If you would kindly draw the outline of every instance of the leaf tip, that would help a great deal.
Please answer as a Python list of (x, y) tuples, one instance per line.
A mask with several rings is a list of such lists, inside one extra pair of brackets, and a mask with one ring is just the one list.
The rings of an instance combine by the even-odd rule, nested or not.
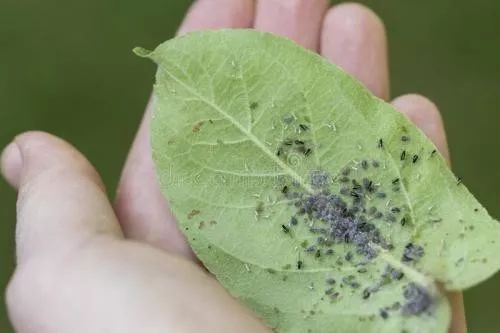
[(133, 50), (133, 51), (137, 56), (145, 58), (150, 58), (153, 51), (151, 51), (141, 47), (135, 47)]

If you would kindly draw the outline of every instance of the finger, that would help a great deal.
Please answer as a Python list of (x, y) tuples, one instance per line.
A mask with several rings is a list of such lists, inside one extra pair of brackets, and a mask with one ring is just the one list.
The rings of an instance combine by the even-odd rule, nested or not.
[[(392, 103), (398, 110), (404, 114), (418, 127), (423, 131), (436, 146), (445, 159), (450, 163), (449, 154), (443, 121), (439, 111), (435, 104), (428, 99), (422, 96), (413, 94), (397, 97)], [(463, 301), (462, 293), (458, 292), (452, 292), (447, 294), (452, 308), (452, 323), (449, 333), (466, 333), (466, 324)]]
[[(117, 194), (115, 208), (125, 234), (129, 238), (145, 242), (177, 254), (190, 258), (194, 258), (190, 248), (178, 228), (165, 200), (160, 191), (151, 157), (151, 148), (149, 140), (149, 133), (152, 104), (150, 103), (130, 152), (123, 171)], [(195, 30), (226, 27), (237, 28), (251, 27), (253, 20), (254, 0), (199, 0), (193, 4), (182, 25), (178, 32), (183, 33)]]
[(319, 46), (321, 24), (324, 14), (328, 7), (328, 0), (262, 0), (257, 2), (256, 14), (254, 26), (256, 30), (265, 31), (290, 38), (303, 46), (312, 50), (317, 51)]
[(393, 100), (392, 104), (401, 112), (407, 116), (413, 123), (423, 131), (436, 146), (443, 156), (449, 161), (449, 155), (447, 142), (443, 122), (439, 111), (435, 104), (426, 98), (422, 96), (414, 94), (407, 94), (399, 97)]
[(2, 154), (2, 169), (9, 182), (19, 190), (17, 213), (18, 220), (16, 233), (17, 261), (21, 265), (31, 257), (43, 255), (62, 255), (91, 240), (98, 235), (110, 237), (121, 237), (121, 231), (105, 193), (101, 180), (89, 162), (72, 147), (63, 141), (45, 133), (33, 132), (18, 136)]
[(324, 19), (321, 37), (321, 54), (328, 59), (342, 68), (360, 81), (377, 96), (384, 99), (389, 99), (389, 80), (386, 35), (384, 25), (380, 18), (368, 8), (358, 4), (343, 4), (335, 6), (328, 11)]

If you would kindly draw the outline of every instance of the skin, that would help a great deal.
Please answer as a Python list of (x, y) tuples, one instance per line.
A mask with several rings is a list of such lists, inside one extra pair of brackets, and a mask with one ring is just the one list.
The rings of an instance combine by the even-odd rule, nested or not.
[[(7, 301), (10, 318), (18, 333), (98, 332), (271, 332), (262, 323), (230, 296), (199, 264), (179, 230), (161, 194), (154, 173), (148, 137), (151, 108), (149, 104), (125, 166), (114, 206), (109, 201), (97, 172), (79, 152), (67, 143), (46, 133), (32, 132), (19, 135), (4, 149), (1, 159), (2, 175), (18, 191), (16, 244), (17, 248), (17, 267), (7, 290)], [(179, 30), (180, 34), (195, 30), (227, 27), (238, 28), (250, 27), (286, 36), (317, 52), (338, 65), (362, 82), (376, 95), (385, 100), (390, 100), (386, 36), (383, 23), (372, 11), (358, 4), (343, 4), (329, 8), (327, 0), (199, 0), (192, 5)], [(412, 94), (392, 99), (393, 105), (419, 127), (433, 141), (444, 156), (449, 157), (442, 119), (436, 106), (424, 97)], [(466, 331), (461, 293), (449, 294), (453, 310), (452, 333), (462, 333)]]

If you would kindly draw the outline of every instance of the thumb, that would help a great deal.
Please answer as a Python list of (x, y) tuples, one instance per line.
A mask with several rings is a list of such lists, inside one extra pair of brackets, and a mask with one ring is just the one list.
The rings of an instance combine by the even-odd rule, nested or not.
[(48, 134), (39, 132), (29, 132), (19, 136), (4, 150), (1, 160), (1, 170), (8, 182), (18, 190), (16, 244), (18, 266), (34, 256), (49, 255), (63, 255), (98, 235), (104, 235), (112, 237), (122, 237), (117, 220), (107, 198), (101, 181), (95, 170), (86, 159), (71, 146), (62, 140)]

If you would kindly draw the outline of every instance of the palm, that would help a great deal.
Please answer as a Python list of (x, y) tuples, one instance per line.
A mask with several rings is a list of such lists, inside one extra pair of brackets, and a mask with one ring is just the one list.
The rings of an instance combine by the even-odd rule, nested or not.
[[(2, 164), (5, 176), (21, 192), (18, 229), (29, 236), (18, 238), (18, 270), (9, 290), (9, 307), (14, 324), (19, 332), (77, 332), (118, 331), (122, 332), (199, 331), (265, 332), (265, 328), (234, 301), (202, 268), (179, 230), (156, 181), (149, 142), (150, 103), (124, 168), (114, 211), (110, 206), (92, 167), (70, 147), (54, 138), (39, 134), (22, 135), (17, 141), (24, 165), (22, 172), (16, 169), (16, 162), (7, 149)], [(338, 5), (328, 10), (328, 0), (199, 0), (193, 5), (180, 29), (180, 33), (201, 29), (222, 28), (254, 28), (286, 36), (315, 51), (342, 67), (362, 82), (376, 95), (389, 100), (389, 84), (384, 26), (376, 15), (358, 4)], [(444, 155), (448, 155), (445, 136), (439, 113), (432, 103), (420, 96), (408, 95), (394, 99), (393, 104), (404, 113), (431, 138)], [(453, 301), (455, 317), (452, 332), (465, 331), (460, 296), (455, 295)], [(48, 243), (34, 239), (47, 239), (55, 229), (65, 240)], [(35, 310), (45, 302), (45, 295), (41, 289), (60, 297), (52, 297), (42, 313)], [(29, 144), (34, 141), (44, 144), (44, 150), (54, 153), (43, 155)], [(44, 288), (33, 288), (32, 276), (41, 275)], [(76, 304), (80, 305), (73, 316), (64, 311), (65, 304)], [(58, 177), (47, 175), (46, 165), (57, 165)], [(46, 195), (34, 203), (28, 199), (37, 195), (35, 189)], [(77, 196), (66, 184), (79, 184)], [(58, 204), (63, 201), (68, 203), (61, 214)], [(74, 290), (69, 296), (60, 290)], [(38, 260), (51, 265), (35, 265)], [(37, 172), (45, 174), (45, 178), (37, 176)], [(81, 318), (92, 318), (83, 323)], [(31, 184), (36, 177), (36, 186)]]

